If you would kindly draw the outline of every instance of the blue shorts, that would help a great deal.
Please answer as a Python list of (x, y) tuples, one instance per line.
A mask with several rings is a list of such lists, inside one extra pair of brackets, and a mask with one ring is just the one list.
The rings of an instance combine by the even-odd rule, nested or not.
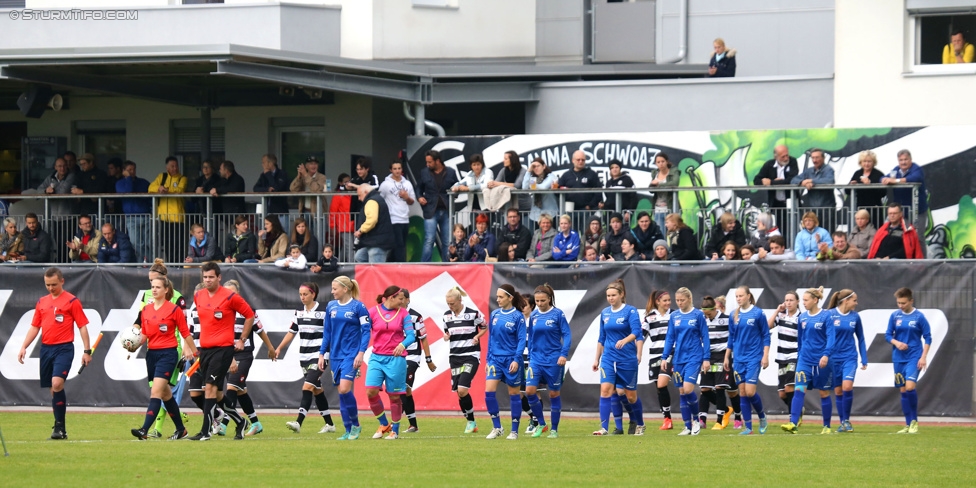
[(675, 382), (676, 386), (680, 387), (682, 383), (688, 383), (697, 384), (703, 362), (689, 362), (687, 363), (675, 364), (671, 375)]
[(906, 361), (893, 362), (895, 377), (894, 386), (899, 388), (904, 387), (908, 381), (917, 382), (919, 374), (918, 362), (921, 358), (920, 356)]
[(53, 377), (67, 378), (74, 355), (74, 344), (71, 342), (54, 345), (48, 345), (42, 344), (40, 352), (40, 384), (42, 388), (51, 388)]
[(833, 387), (841, 387), (843, 381), (854, 381), (858, 366), (857, 362), (857, 358), (849, 358), (851, 359), (837, 360), (833, 360)]
[[(514, 387), (520, 386), (523, 375), (522, 366), (522, 361), (514, 357), (508, 358), (499, 358), (490, 356), (487, 360), (485, 370), (486, 374), (485, 381), (496, 380), (504, 381), (506, 385)], [(512, 362), (518, 363), (518, 368), (515, 373), (508, 372)]]
[(407, 393), (407, 358), (403, 356), (385, 356), (381, 354), (373, 354), (369, 359), (369, 366), (366, 370), (366, 388), (379, 388), (385, 383), (387, 393)]
[(607, 361), (601, 361), (600, 368), (601, 383), (611, 383), (617, 388), (633, 391), (636, 391), (637, 385), (638, 364), (624, 364)]
[(330, 367), (332, 371), (333, 380), (333, 384), (337, 386), (343, 380), (354, 382), (359, 375), (359, 369), (354, 367), (355, 357), (338, 360), (330, 361)]
[(156, 378), (164, 378), (169, 382), (174, 375), (178, 359), (177, 350), (174, 346), (173, 348), (157, 349), (149, 349), (146, 354), (146, 358), (147, 373), (150, 381)]
[(832, 385), (832, 368), (830, 363), (824, 368), (820, 368), (818, 363), (810, 363), (798, 362), (796, 367), (795, 376), (795, 388), (803, 390), (815, 389), (825, 391), (830, 390)]
[(551, 365), (541, 365), (530, 361), (529, 366), (526, 372), (526, 385), (538, 388), (540, 383), (547, 385), (548, 389), (552, 391), (560, 391), (563, 380), (565, 371), (565, 366)]
[(761, 359), (747, 362), (736, 362), (733, 364), (733, 368), (735, 376), (735, 381), (737, 385), (745, 383), (754, 385), (758, 384), (758, 380), (761, 369)]

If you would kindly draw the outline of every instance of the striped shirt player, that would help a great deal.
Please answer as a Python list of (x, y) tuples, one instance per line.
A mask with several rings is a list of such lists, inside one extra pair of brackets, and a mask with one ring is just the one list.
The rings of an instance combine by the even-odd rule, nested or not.
[(733, 383), (730, 373), (725, 370), (723, 362), (728, 340), (729, 330), (728, 315), (720, 312), (714, 307), (714, 300), (706, 310), (704, 302), (702, 307), (709, 333), (710, 357), (710, 366), (707, 372), (703, 373), (700, 378), (701, 394), (699, 401), (699, 423), (703, 428), (706, 422), (709, 404), (715, 404), (717, 419), (713, 430), (720, 430), (724, 428), (722, 422), (728, 423), (726, 415), (727, 402), (725, 390), (730, 388)]
[[(480, 365), (480, 337), (487, 332), (485, 319), (480, 311), (463, 305), (461, 301), (461, 296), (457, 296), (452, 303), (458, 308), (450, 308), (445, 312), (442, 319), (445, 338), (449, 343), (449, 357), (452, 380), (452, 390), (458, 394), (459, 406), (467, 421), (465, 432), (469, 434), (478, 431), (474, 420), (473, 401), (468, 391)], [(452, 296), (456, 289), (452, 289), (449, 293), (448, 298)]]
[(795, 376), (798, 353), (797, 341), (799, 317), (801, 312), (797, 309), (791, 316), (788, 312), (777, 313), (774, 319), (774, 324), (777, 330), (778, 340), (776, 359), (779, 380), (778, 391), (782, 392), (795, 384)]
[[(661, 372), (661, 364), (665, 341), (667, 334), (671, 312), (661, 313), (657, 310), (653, 310), (645, 316), (642, 323), (642, 332), (645, 339), (650, 345), (648, 350), (649, 362), (649, 369), (648, 376), (651, 382), (656, 382)], [(669, 371), (665, 371), (664, 374), (669, 376)]]
[(323, 340), (325, 313), (319, 302), (315, 301), (318, 293), (317, 287), (303, 284), (298, 291), (303, 306), (295, 311), (287, 333), (276, 350), (277, 357), (281, 357), (281, 353), (297, 335), (299, 342), (298, 358), (304, 381), (302, 388), (302, 397), (296, 421), (286, 422), (286, 427), (296, 433), (300, 433), (303, 422), (314, 399), (325, 424), (319, 433), (335, 432), (328, 401), (325, 396), (321, 380), (323, 372), (319, 367), (318, 356)]
[(407, 374), (406, 378), (407, 392), (402, 397), (403, 411), (410, 425), (407, 432), (416, 432), (418, 429), (416, 417), (416, 408), (413, 393), (413, 386), (421, 360), (426, 362), (430, 371), (434, 371), (436, 368), (430, 355), (424, 316), (411, 307), (408, 311), (413, 323), (416, 340), (406, 348)]

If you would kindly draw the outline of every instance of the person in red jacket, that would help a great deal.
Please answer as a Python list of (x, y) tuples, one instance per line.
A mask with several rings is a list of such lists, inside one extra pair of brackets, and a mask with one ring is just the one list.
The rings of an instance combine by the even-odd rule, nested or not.
[[(353, 262), (353, 233), (355, 229), (351, 214), (352, 196), (333, 196), (331, 201), (329, 213), (330, 240), (337, 250), (337, 254), (339, 262)], [(347, 191), (346, 185), (350, 180), (350, 175), (343, 173), (338, 176), (338, 184), (335, 191), (340, 192)]]
[(921, 248), (917, 230), (905, 220), (901, 205), (897, 203), (889, 203), (887, 211), (888, 219), (875, 234), (867, 259), (924, 259)]

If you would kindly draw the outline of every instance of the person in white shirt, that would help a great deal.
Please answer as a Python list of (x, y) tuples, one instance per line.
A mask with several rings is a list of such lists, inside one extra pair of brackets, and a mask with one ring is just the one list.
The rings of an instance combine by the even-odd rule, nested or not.
[(289, 247), (289, 255), (282, 259), (275, 261), (275, 266), (290, 269), (302, 270), (306, 269), (307, 261), (304, 255), (302, 254), (300, 246), (294, 244)]
[(416, 196), (412, 183), (408, 179), (403, 177), (403, 163), (397, 160), (390, 165), (390, 173), (379, 186), (379, 190), (386, 203), (389, 210), (391, 222), (393, 227), (395, 244), (391, 253), (391, 260), (395, 262), (407, 262), (406, 242), (409, 231), (409, 207), (414, 203)]

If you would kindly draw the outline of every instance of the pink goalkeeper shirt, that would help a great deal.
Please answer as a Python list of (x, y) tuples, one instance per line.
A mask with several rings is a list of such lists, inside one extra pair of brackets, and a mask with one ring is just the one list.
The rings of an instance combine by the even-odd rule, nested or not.
[[(407, 337), (408, 330), (413, 337), (413, 325), (411, 317), (406, 309), (389, 310), (380, 304), (369, 309), (370, 318), (372, 324), (371, 335), (373, 354), (392, 356), (396, 346), (403, 343)], [(405, 351), (402, 355), (407, 355)]]

